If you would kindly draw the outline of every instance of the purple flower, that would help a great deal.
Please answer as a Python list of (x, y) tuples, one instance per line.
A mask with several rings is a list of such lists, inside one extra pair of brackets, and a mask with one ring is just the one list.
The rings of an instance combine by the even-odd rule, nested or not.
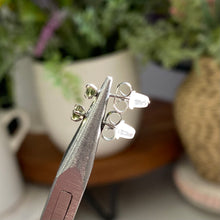
[(43, 28), (40, 35), (39, 39), (36, 46), (34, 50), (34, 55), (37, 57), (43, 56), (42, 55), (49, 41), (52, 37), (55, 31), (59, 28), (62, 23), (63, 20), (65, 16), (65, 13), (62, 11), (54, 11), (52, 15), (48, 22), (47, 23)]

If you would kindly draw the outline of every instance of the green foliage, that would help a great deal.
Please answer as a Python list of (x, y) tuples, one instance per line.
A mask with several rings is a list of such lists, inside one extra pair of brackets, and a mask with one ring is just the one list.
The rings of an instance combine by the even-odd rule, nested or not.
[(81, 85), (80, 83), (80, 79), (78, 76), (71, 73), (65, 70), (65, 67), (71, 62), (68, 60), (62, 60), (60, 54), (54, 54), (54, 56), (50, 59), (46, 61), (45, 62), (46, 77), (57, 87), (61, 87), (63, 92), (64, 96), (68, 99), (75, 97), (76, 101), (81, 102), (81, 97), (80, 90), (79, 86)]
[[(0, 76), (7, 72), (16, 60), (25, 53), (30, 54), (34, 57), (32, 52), (40, 38), (41, 32), (46, 26), (55, 9), (65, 14), (64, 19), (58, 29), (54, 31), (53, 35), (46, 44), (46, 46), (39, 60), (45, 64), (45, 71), (55, 84), (61, 88), (66, 97), (72, 94), (76, 97), (80, 97), (78, 93), (79, 79), (64, 71), (64, 65), (68, 62), (97, 56), (128, 48), (128, 42), (123, 36), (123, 31), (129, 36), (138, 35), (137, 29), (144, 29), (145, 25), (145, 10), (149, 7), (145, 0), (138, 1), (134, 0), (90, 0), (74, 1), (70, 0), (44, 1), (45, 2), (34, 0), (6, 0), (0, 6), (0, 20), (1, 24), (0, 31)], [(4, 17), (4, 11), (10, 14), (10, 19)], [(9, 29), (8, 23), (14, 27)], [(3, 54), (1, 51), (7, 51)]]
[(25, 54), (30, 53), (33, 46), (34, 42), (36, 42), (40, 31), (42, 27), (41, 22), (47, 18), (45, 17), (39, 9), (28, 0), (16, 1), (8, 0), (1, 4), (3, 4), (0, 9), (0, 82), (4, 74), (8, 73), (11, 67), (15, 61)]
[[(67, 8), (66, 7), (62, 8), (66, 13), (65, 20), (60, 27), (54, 34), (53, 38), (48, 44), (43, 56), (47, 53), (47, 60), (50, 56), (49, 53), (53, 53), (55, 50), (60, 52), (63, 57), (67, 56), (74, 60), (83, 59), (101, 55), (118, 50), (127, 48), (127, 44), (120, 34), (122, 30), (128, 30), (131, 36), (133, 30), (139, 25), (132, 21), (138, 17), (139, 20), (142, 20), (142, 28), (144, 28), (145, 22), (143, 7), (147, 4), (142, 1), (142, 8), (133, 0), (95, 0), (93, 1), (85, 1), (75, 2)], [(56, 44), (53, 43), (53, 39), (56, 39)], [(64, 1), (59, 1), (61, 6)]]
[[(144, 31), (140, 30), (142, 37), (140, 41), (134, 36), (129, 36), (125, 35), (126, 40), (129, 41), (129, 45), (131, 45), (132, 49), (138, 53), (138, 51), (142, 51), (142, 57), (145, 61), (152, 60), (160, 63), (166, 67), (170, 68), (177, 65), (183, 61), (189, 60), (195, 63), (200, 57), (205, 56), (214, 57), (220, 64), (220, 0), (215, 0), (211, 1), (205, 0), (170, 0), (169, 16), (167, 16), (152, 25), (149, 23)], [(144, 36), (146, 37), (144, 41)]]
[(69, 62), (93, 57), (113, 52), (118, 50), (129, 49), (140, 56), (145, 61), (153, 60), (160, 63), (166, 67), (170, 68), (186, 60), (196, 61), (202, 56), (210, 56), (220, 62), (220, 0), (137, 0), (83, 0), (79, 1), (69, 0), (52, 0), (48, 1), (36, 0), (5, 0), (0, 2), (0, 79), (10, 68), (16, 60), (24, 54), (31, 54), (35, 59), (33, 51), (39, 41), (41, 33), (47, 26), (49, 20), (53, 17), (54, 9), (65, 15), (59, 27), (52, 34), (47, 42), (42, 54), (37, 59), (45, 64), (45, 70), (48, 76), (57, 86), (61, 87), (65, 95), (79, 97), (77, 87), (79, 87), (79, 79), (64, 71), (64, 65)]

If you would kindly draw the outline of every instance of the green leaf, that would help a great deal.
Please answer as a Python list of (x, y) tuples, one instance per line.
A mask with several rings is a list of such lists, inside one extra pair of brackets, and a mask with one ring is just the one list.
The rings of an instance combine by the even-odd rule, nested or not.
[(216, 21), (219, 26), (220, 23), (220, 1), (218, 0), (216, 0), (215, 3), (215, 11)]
[(46, 13), (45, 13), (36, 5), (31, 1), (29, 0), (20, 0), (22, 1), (17, 1), (17, 5), (21, 21), (25, 23), (42, 22), (46, 21), (47, 17)]
[(215, 26), (214, 16), (211, 11), (210, 7), (207, 0), (201, 0), (201, 3), (204, 20), (209, 28), (214, 28)]
[(46, 75), (49, 80), (53, 83), (53, 85), (60, 88), (65, 98), (69, 100), (74, 98), (77, 102), (81, 102), (81, 94), (80, 92), (81, 82), (80, 78), (76, 75), (67, 71), (64, 70), (66, 65), (68, 65), (69, 61), (70, 60), (61, 60), (61, 54), (57, 53), (53, 55), (52, 59), (48, 59), (44, 64)]

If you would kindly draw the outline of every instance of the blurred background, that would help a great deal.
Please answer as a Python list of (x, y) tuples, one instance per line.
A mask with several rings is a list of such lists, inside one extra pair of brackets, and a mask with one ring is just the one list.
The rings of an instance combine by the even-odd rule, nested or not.
[(220, 0), (80, 0), (0, 0), (0, 216), (1, 220), (39, 219), (62, 156), (78, 126), (69, 119), (75, 102), (88, 108), (89, 104), (83, 97), (86, 83), (93, 83), (99, 88), (106, 76), (110, 74), (114, 78), (113, 93), (118, 83), (125, 82), (131, 83), (133, 89), (149, 96), (152, 102), (146, 110), (126, 112), (124, 116), (126, 122), (138, 131), (133, 141), (123, 140), (108, 142), (101, 140), (91, 177), (76, 218), (83, 219), (154, 220), (158, 219), (217, 220), (220, 214)]

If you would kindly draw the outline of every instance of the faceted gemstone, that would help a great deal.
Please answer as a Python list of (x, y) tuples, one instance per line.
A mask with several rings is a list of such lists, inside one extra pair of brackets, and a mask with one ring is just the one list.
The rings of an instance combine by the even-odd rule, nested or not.
[(89, 99), (90, 99), (97, 95), (98, 91), (98, 89), (96, 88), (97, 87), (92, 84), (88, 84), (87, 86), (86, 84), (86, 91), (85, 96)]
[(74, 121), (79, 121), (83, 119), (85, 114), (86, 113), (84, 108), (80, 105), (75, 105), (72, 113), (72, 118), (70, 118)]
[(74, 111), (79, 114), (83, 114), (84, 116), (85, 112), (85, 108), (84, 110), (83, 106), (79, 105), (75, 105), (74, 107)]

